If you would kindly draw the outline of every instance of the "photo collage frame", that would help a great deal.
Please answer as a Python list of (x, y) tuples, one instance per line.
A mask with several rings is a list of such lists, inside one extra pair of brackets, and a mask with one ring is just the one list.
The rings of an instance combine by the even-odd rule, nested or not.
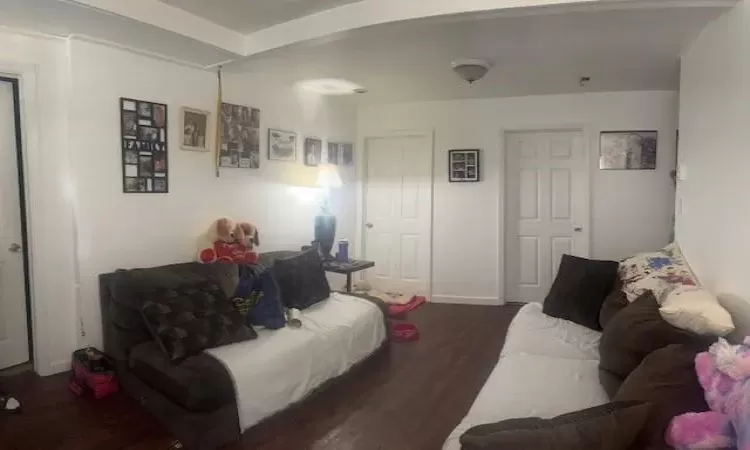
[(166, 104), (144, 101), (127, 98), (120, 98), (123, 181), (123, 193), (169, 193), (168, 170), (168, 113)]
[(467, 150), (449, 150), (448, 172), (450, 182), (480, 182), (480, 151), (477, 149), (469, 149)]

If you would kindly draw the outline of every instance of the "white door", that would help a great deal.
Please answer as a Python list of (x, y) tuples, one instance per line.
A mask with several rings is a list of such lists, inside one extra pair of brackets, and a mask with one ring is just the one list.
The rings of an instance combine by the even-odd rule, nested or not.
[(561, 256), (566, 253), (587, 258), (589, 252), (588, 163), (582, 130), (567, 131), (511, 132), (505, 134), (506, 163), (505, 232), (505, 301), (543, 302), (556, 275)]
[(429, 295), (431, 258), (432, 172), (432, 138), (428, 135), (401, 136), (370, 138), (366, 139), (366, 176), (364, 221), (365, 225), (364, 234), (365, 258), (375, 262), (375, 267), (365, 272), (366, 279), (378, 290)]
[(24, 271), (24, 259), (22, 245), (21, 208), (19, 187), (13, 93), (12, 84), (6, 81), (0, 81), (0, 369), (23, 363), (29, 361), (29, 354)]

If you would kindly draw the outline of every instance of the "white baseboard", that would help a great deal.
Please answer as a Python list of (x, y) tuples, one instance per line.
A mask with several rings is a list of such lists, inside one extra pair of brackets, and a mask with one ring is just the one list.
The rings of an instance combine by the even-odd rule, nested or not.
[(495, 297), (478, 297), (466, 296), (444, 295), (432, 295), (431, 300), (432, 303), (453, 304), (478, 305), (492, 306), (503, 305), (505, 300)]

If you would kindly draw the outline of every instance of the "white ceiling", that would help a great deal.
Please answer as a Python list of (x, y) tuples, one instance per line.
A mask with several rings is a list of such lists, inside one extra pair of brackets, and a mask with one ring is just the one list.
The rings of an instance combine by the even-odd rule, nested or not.
[[(680, 52), (708, 22), (719, 16), (723, 8), (670, 8), (621, 10), (513, 17), (484, 18), (466, 17), (405, 22), (356, 30), (340, 37), (290, 46), (228, 66), (226, 70), (261, 74), (278, 83), (290, 83), (311, 78), (345, 78), (368, 88), (370, 92), (356, 99), (362, 102), (385, 102), (553, 94), (577, 92), (678, 89)], [(493, 61), (495, 66), (485, 78), (471, 86), (460, 80), (450, 69), (451, 60), (464, 57), (481, 57)], [(579, 76), (589, 76), (593, 79), (584, 89), (579, 86)]]
[(251, 33), (268, 27), (347, 4), (355, 3), (361, 0), (159, 0), (161, 1), (207, 19), (223, 26), (242, 33)]

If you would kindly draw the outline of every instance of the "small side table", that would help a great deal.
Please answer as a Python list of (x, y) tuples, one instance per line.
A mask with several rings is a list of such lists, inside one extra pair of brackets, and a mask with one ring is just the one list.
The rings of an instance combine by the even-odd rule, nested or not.
[(346, 292), (352, 292), (352, 273), (364, 270), (375, 266), (375, 263), (371, 261), (359, 260), (351, 260), (347, 262), (343, 262), (334, 260), (325, 260), (323, 263), (324, 271), (346, 275)]

